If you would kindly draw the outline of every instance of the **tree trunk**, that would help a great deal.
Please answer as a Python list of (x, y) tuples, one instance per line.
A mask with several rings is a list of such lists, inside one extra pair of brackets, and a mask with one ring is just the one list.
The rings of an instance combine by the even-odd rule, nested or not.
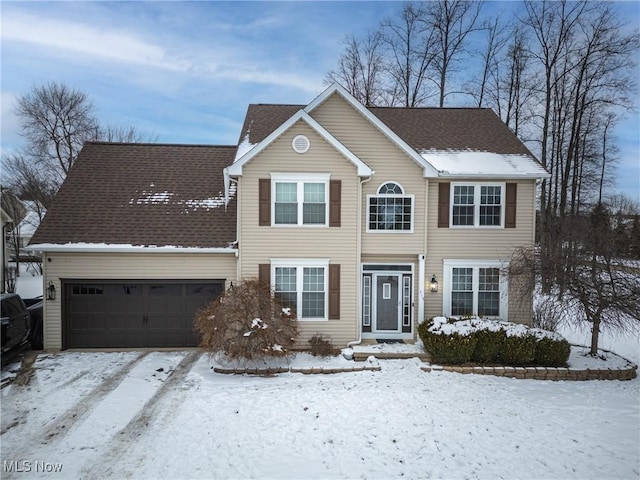
[(593, 356), (597, 355), (598, 351), (598, 344), (600, 329), (600, 315), (596, 314), (593, 319), (592, 326), (590, 353)]

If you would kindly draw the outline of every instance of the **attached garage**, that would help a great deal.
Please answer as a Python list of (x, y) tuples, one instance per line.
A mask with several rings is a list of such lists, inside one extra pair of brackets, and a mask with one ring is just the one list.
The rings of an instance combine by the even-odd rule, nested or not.
[(44, 288), (52, 293), (44, 303), (44, 346), (47, 350), (95, 348), (188, 347), (198, 344), (193, 329), (194, 312), (201, 306), (213, 300), (237, 279), (238, 242), (236, 232), (236, 207), (235, 188), (225, 193), (223, 169), (234, 161), (236, 147), (151, 144), (86, 143), (32, 240), (30, 248), (43, 252)]
[(198, 340), (193, 331), (193, 321), (195, 312), (204, 305), (216, 299), (224, 290), (224, 280), (212, 281), (194, 280), (186, 282), (181, 280), (169, 281), (140, 282), (117, 280), (81, 280), (64, 282), (65, 308), (63, 315), (64, 331), (63, 348), (84, 348), (157, 347), (189, 347), (197, 345)]

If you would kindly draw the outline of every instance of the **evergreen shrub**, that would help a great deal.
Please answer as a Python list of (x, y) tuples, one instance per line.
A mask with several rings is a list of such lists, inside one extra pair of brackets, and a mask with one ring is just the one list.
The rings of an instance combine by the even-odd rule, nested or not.
[(462, 319), (435, 317), (419, 325), (418, 333), (423, 342), (425, 350), (431, 355), (434, 362), (457, 365), (466, 363), (489, 364), (511, 366), (566, 366), (570, 351), (570, 344), (553, 332), (545, 332), (539, 329), (531, 329), (523, 325), (483, 319), (476, 317)]

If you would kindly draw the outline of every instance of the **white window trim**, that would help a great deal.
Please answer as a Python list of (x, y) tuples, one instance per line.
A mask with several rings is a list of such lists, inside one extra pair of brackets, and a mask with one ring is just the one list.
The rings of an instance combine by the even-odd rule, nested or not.
[(325, 295), (324, 302), (324, 308), (325, 316), (321, 318), (319, 317), (310, 317), (304, 318), (301, 311), (298, 312), (298, 321), (328, 321), (329, 295), (328, 287), (329, 265), (329, 259), (315, 259), (295, 258), (291, 259), (273, 258), (270, 261), (271, 268), (270, 275), (270, 282), (275, 290), (275, 274), (276, 268), (296, 268), (296, 287), (299, 288), (296, 292), (298, 305), (302, 305), (303, 267), (316, 268), (324, 268), (324, 291)]
[[(380, 183), (376, 189), (376, 194), (367, 194), (366, 209), (366, 233), (383, 234), (410, 234), (414, 232), (415, 204), (415, 195), (411, 194), (406, 194), (403, 186), (398, 182), (391, 180)], [(411, 213), (410, 230), (397, 230), (375, 229), (370, 229), (370, 200), (373, 198), (411, 198)], [(401, 194), (382, 194), (378, 193), (380, 188), (389, 183), (393, 183), (399, 186), (403, 193)]]
[[(330, 174), (326, 173), (271, 173), (271, 227), (296, 228), (302, 227), (307, 228), (327, 228), (329, 225), (329, 204), (330, 200), (329, 195), (329, 186)], [(275, 224), (276, 183), (297, 183), (297, 195), (298, 223), (294, 224)], [(325, 187), (325, 224), (303, 224), (304, 185), (305, 183), (324, 183)]]
[(486, 317), (504, 320), (508, 320), (508, 278), (506, 274), (507, 268), (509, 263), (501, 260), (475, 260), (453, 259), (445, 259), (443, 262), (444, 267), (443, 278), (443, 312), (445, 316), (451, 316), (451, 298), (452, 272), (453, 268), (473, 268), (473, 311), (477, 313), (478, 301), (478, 290), (479, 284), (478, 280), (479, 272), (479, 268), (500, 268), (500, 314), (496, 317)]
[[(456, 229), (505, 229), (506, 189), (506, 182), (452, 182), (450, 189), (449, 216), (449, 227)], [(501, 186), (501, 212), (500, 225), (480, 225), (480, 210), (481, 186)], [(453, 211), (454, 207), (454, 194), (456, 186), (474, 186), (474, 225), (454, 225)]]

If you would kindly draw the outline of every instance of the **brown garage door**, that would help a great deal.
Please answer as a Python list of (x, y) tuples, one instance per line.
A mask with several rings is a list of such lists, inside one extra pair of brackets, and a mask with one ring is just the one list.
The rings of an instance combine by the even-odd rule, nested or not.
[(65, 295), (64, 348), (168, 347), (184, 347), (197, 345), (197, 339), (193, 331), (193, 318), (197, 309), (218, 297), (224, 288), (224, 279), (214, 281), (160, 281), (156, 282), (98, 281), (79, 281), (65, 282)]

